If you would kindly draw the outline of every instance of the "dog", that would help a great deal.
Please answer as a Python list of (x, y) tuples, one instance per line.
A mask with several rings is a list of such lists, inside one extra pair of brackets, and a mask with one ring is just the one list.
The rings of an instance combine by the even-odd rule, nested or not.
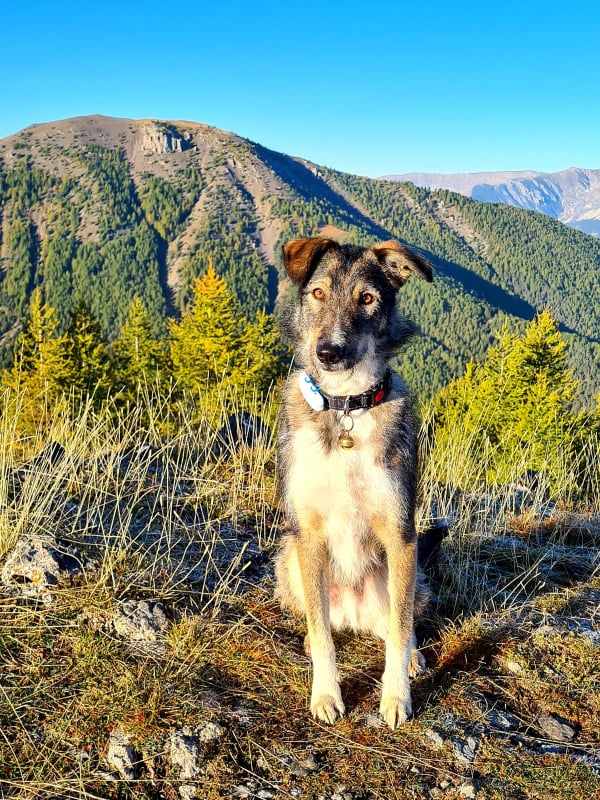
[(412, 714), (409, 677), (422, 673), (426, 663), (416, 648), (413, 618), (423, 611), (428, 596), (418, 568), (415, 511), (417, 491), (417, 427), (408, 388), (388, 367), (389, 359), (415, 328), (401, 316), (396, 304), (398, 291), (413, 272), (430, 283), (433, 271), (426, 259), (393, 240), (367, 248), (337, 242), (326, 237), (289, 241), (283, 248), (284, 267), (291, 282), (298, 288), (298, 300), (283, 317), (282, 328), (292, 343), (298, 369), (291, 372), (284, 389), (278, 463), (281, 491), (288, 528), (275, 560), (276, 594), (282, 606), (305, 616), (308, 630), (305, 646), (314, 666), (310, 710), (316, 720), (332, 724), (344, 713), (331, 628), (372, 633), (385, 641), (385, 667), (382, 679), (380, 713), (391, 730), (405, 722)]

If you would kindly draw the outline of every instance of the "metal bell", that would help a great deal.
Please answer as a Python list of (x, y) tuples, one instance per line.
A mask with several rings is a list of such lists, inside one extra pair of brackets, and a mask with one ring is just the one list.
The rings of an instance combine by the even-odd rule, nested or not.
[(351, 449), (354, 445), (354, 440), (348, 431), (339, 436), (338, 442), (340, 446), (345, 449)]

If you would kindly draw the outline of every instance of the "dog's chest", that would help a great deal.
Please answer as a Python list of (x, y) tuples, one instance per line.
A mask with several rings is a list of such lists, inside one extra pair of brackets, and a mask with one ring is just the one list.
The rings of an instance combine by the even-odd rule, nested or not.
[(361, 528), (373, 514), (393, 500), (393, 489), (387, 470), (378, 463), (376, 423), (371, 413), (359, 414), (354, 417), (354, 426), (351, 433), (355, 446), (348, 450), (338, 446), (327, 452), (323, 445), (317, 429), (309, 424), (298, 429), (293, 433), (291, 445), (291, 466), (288, 484), (288, 499), (300, 514), (308, 512), (324, 520), (330, 536), (350, 526)]

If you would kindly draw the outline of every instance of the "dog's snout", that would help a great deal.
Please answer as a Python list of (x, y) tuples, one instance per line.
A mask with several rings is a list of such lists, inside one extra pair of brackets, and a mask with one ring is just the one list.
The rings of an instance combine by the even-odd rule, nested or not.
[(316, 353), (319, 360), (324, 364), (330, 365), (338, 363), (342, 359), (343, 353), (343, 348), (339, 345), (334, 344), (330, 342), (319, 342), (316, 347)]

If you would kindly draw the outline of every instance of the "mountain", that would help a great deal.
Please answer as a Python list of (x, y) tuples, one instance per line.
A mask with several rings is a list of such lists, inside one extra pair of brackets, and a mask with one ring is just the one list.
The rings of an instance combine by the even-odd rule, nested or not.
[(571, 168), (555, 173), (545, 173), (532, 171), (514, 172), (491, 172), (448, 174), (426, 173), (411, 173), (387, 176), (383, 179), (403, 182), (407, 181), (424, 188), (438, 189), (442, 188), (451, 190), (480, 201), (501, 203), (544, 213), (586, 233), (600, 236), (600, 170)]
[(405, 183), (356, 177), (273, 151), (240, 137), (199, 123), (117, 119), (89, 116), (33, 126), (0, 141), (0, 341), (4, 364), (9, 363), (11, 347), (27, 313), (32, 290), (38, 285), (64, 330), (77, 303), (86, 302), (108, 337), (115, 337), (136, 294), (144, 301), (157, 330), (188, 305), (193, 281), (211, 262), (238, 298), (250, 319), (261, 308), (278, 311), (290, 291), (282, 268), (281, 245), (290, 238), (323, 234), (363, 245), (394, 237), (422, 251), (431, 260), (436, 278), (432, 285), (413, 279), (402, 290), (400, 304), (424, 332), (400, 357), (400, 368), (422, 397), (429, 396), (462, 370), (469, 358), (481, 358), (503, 323), (521, 331), (540, 308), (549, 307), (569, 340), (572, 363), (581, 384), (580, 402), (591, 403), (600, 386), (600, 241), (538, 213), (476, 201), (446, 190), (433, 191)]

